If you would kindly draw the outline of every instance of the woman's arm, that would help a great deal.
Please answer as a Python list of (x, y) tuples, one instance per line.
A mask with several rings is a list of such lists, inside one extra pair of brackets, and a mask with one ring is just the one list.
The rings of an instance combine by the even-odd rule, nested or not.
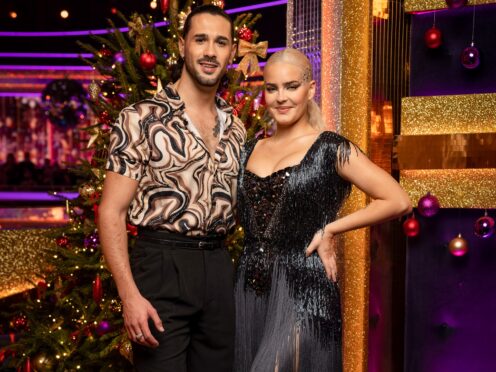
[(410, 199), (406, 193), (401, 187), (390, 175), (375, 164), (359, 151), (351, 151), (349, 159), (338, 166), (338, 173), (342, 178), (347, 180), (371, 197), (372, 201), (365, 207), (348, 215), (334, 221), (325, 226), (323, 230), (316, 233), (306, 252), (307, 256), (317, 251), (323, 263), (329, 279), (336, 280), (337, 270), (334, 239), (335, 235), (363, 227), (378, 224), (411, 212), (412, 208)]

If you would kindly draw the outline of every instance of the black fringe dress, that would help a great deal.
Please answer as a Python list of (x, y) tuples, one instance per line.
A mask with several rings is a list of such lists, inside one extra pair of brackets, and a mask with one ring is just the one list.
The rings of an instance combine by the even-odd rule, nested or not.
[[(321, 260), (316, 253), (305, 259), (305, 250), (316, 232), (328, 223), (334, 220), (343, 202), (349, 194), (351, 185), (340, 177), (336, 170), (337, 161), (344, 162), (349, 159), (352, 143), (334, 132), (326, 131), (319, 135), (306, 154), (300, 164), (280, 170), (266, 177), (260, 177), (246, 170), (241, 171), (238, 195), (238, 208), (245, 233), (245, 245), (237, 271), (235, 291), (236, 311), (235, 372), (342, 372), (342, 329), (339, 286), (327, 279)], [(256, 144), (256, 140), (247, 144), (243, 161), (244, 169), (251, 153)]]

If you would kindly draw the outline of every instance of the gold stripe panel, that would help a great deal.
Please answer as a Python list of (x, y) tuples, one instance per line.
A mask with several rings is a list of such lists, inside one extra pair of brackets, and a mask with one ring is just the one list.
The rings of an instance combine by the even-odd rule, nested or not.
[(470, 95), (430, 96), (424, 97), (407, 97), (402, 99), (402, 108), (401, 121), (402, 125), (401, 132), (402, 135), (450, 134), (471, 133), (485, 133), (496, 132), (496, 94), (472, 94)]
[(410, 196), (411, 200), (416, 201), (429, 192), (435, 195), (440, 201), (441, 207), (446, 208), (476, 208), (489, 209), (496, 208), (496, 169), (470, 169), (404, 170), (400, 171), (400, 183)]
[(496, 168), (496, 133), (478, 133), (475, 134), (420, 135), (410, 136), (396, 136), (393, 151), (393, 169), (453, 169), (476, 168)]
[[(446, 9), (448, 8), (445, 0), (405, 0), (404, 6), (406, 12), (417, 12), (433, 10)], [(467, 6), (472, 5), (478, 5), (491, 4), (496, 3), (496, 0), (470, 0), (467, 2)]]

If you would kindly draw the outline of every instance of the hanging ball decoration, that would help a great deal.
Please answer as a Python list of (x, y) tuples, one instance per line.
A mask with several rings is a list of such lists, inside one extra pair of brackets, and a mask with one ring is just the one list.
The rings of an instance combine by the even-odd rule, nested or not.
[(243, 26), (238, 31), (238, 35), (239, 39), (249, 42), (251, 42), (251, 41), (253, 37), (253, 31), (248, 28), (249, 27)]
[(99, 237), (97, 232), (95, 231), (90, 234), (86, 236), (84, 240), (84, 244), (85, 248), (91, 249), (95, 249), (98, 248), (99, 244)]
[(107, 320), (103, 320), (99, 322), (95, 330), (95, 332), (98, 336), (102, 336), (111, 331), (112, 330), (111, 323)]
[(409, 218), (403, 223), (403, 230), (406, 236), (409, 237), (416, 237), (420, 232), (420, 225), (418, 221), (415, 217), (416, 216), (413, 216)]
[(88, 89), (91, 99), (94, 101), (97, 100), (101, 91), (101, 89), (99, 85), (94, 81), (93, 81), (89, 84)]
[(441, 31), (437, 27), (433, 26), (426, 31), (424, 35), (424, 40), (427, 47), (431, 49), (435, 49), (440, 47), (442, 43), (442, 35)]
[(107, 110), (103, 110), (98, 116), (99, 121), (102, 125), (106, 125), (107, 126), (112, 124), (112, 118), (108, 111)]
[(427, 217), (431, 217), (437, 214), (440, 208), (440, 204), (437, 198), (429, 193), (426, 194), (426, 195), (421, 198), (420, 199), (418, 203), (418, 211), (422, 216)]
[(11, 328), (15, 329), (16, 330), (21, 331), (26, 329), (28, 325), (28, 320), (26, 316), (27, 315), (21, 314), (20, 315), (16, 315), (11, 321), (10, 324)]
[(474, 233), (477, 237), (484, 238), (488, 238), (492, 236), (494, 234), (495, 230), (495, 222), (493, 218), (486, 215), (477, 219), (474, 225)]
[(69, 238), (67, 236), (63, 235), (62, 235), (56, 238), (56, 244), (60, 247), (65, 248), (69, 246)]
[(455, 9), (460, 8), (466, 5), (467, 1), (468, 0), (446, 0), (446, 2), (447, 6), (451, 9)]
[(167, 13), (169, 8), (170, 2), (170, 0), (160, 0), (160, 8), (164, 17)]
[(147, 51), (140, 55), (140, 64), (144, 70), (149, 70), (153, 69), (156, 65), (157, 61), (157, 57), (151, 52)]
[(125, 62), (125, 58), (124, 53), (120, 52), (117, 52), (114, 56), (114, 62), (117, 63), (121, 64)]
[(98, 53), (100, 58), (107, 58), (112, 56), (112, 51), (109, 49), (105, 47), (104, 47), (100, 49)]
[(85, 199), (94, 199), (95, 195), (96, 191), (97, 193), (95, 186), (91, 184), (84, 184), (80, 186), (78, 191), (79, 191), (80, 196)]
[(36, 372), (46, 372), (53, 371), (54, 369), (54, 363), (53, 359), (49, 357), (46, 353), (41, 352), (33, 357), (32, 363)]
[(475, 46), (473, 42), (471, 45), (463, 50), (460, 57), (462, 66), (467, 69), (472, 70), (477, 68), (480, 64), (480, 53), (479, 51)]
[(465, 255), (468, 251), (468, 242), (463, 238), (461, 234), (458, 234), (458, 236), (451, 240), (449, 244), (449, 249), (452, 255), (457, 256), (457, 257)]

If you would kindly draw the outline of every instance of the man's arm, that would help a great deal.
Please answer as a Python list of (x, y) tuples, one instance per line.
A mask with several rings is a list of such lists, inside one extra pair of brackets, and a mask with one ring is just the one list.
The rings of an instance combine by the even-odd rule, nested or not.
[(123, 303), (123, 313), (125, 325), (129, 338), (149, 347), (158, 347), (158, 342), (151, 334), (148, 324), (148, 318), (151, 317), (157, 329), (162, 332), (163, 328), (161, 321), (155, 309), (140, 293), (132, 276), (128, 254), (128, 238), (126, 228), (126, 218), (129, 205), (137, 190), (138, 182), (128, 177), (108, 171), (105, 179), (102, 198), (99, 208), (98, 230), (104, 257), (116, 283), (119, 295)]

